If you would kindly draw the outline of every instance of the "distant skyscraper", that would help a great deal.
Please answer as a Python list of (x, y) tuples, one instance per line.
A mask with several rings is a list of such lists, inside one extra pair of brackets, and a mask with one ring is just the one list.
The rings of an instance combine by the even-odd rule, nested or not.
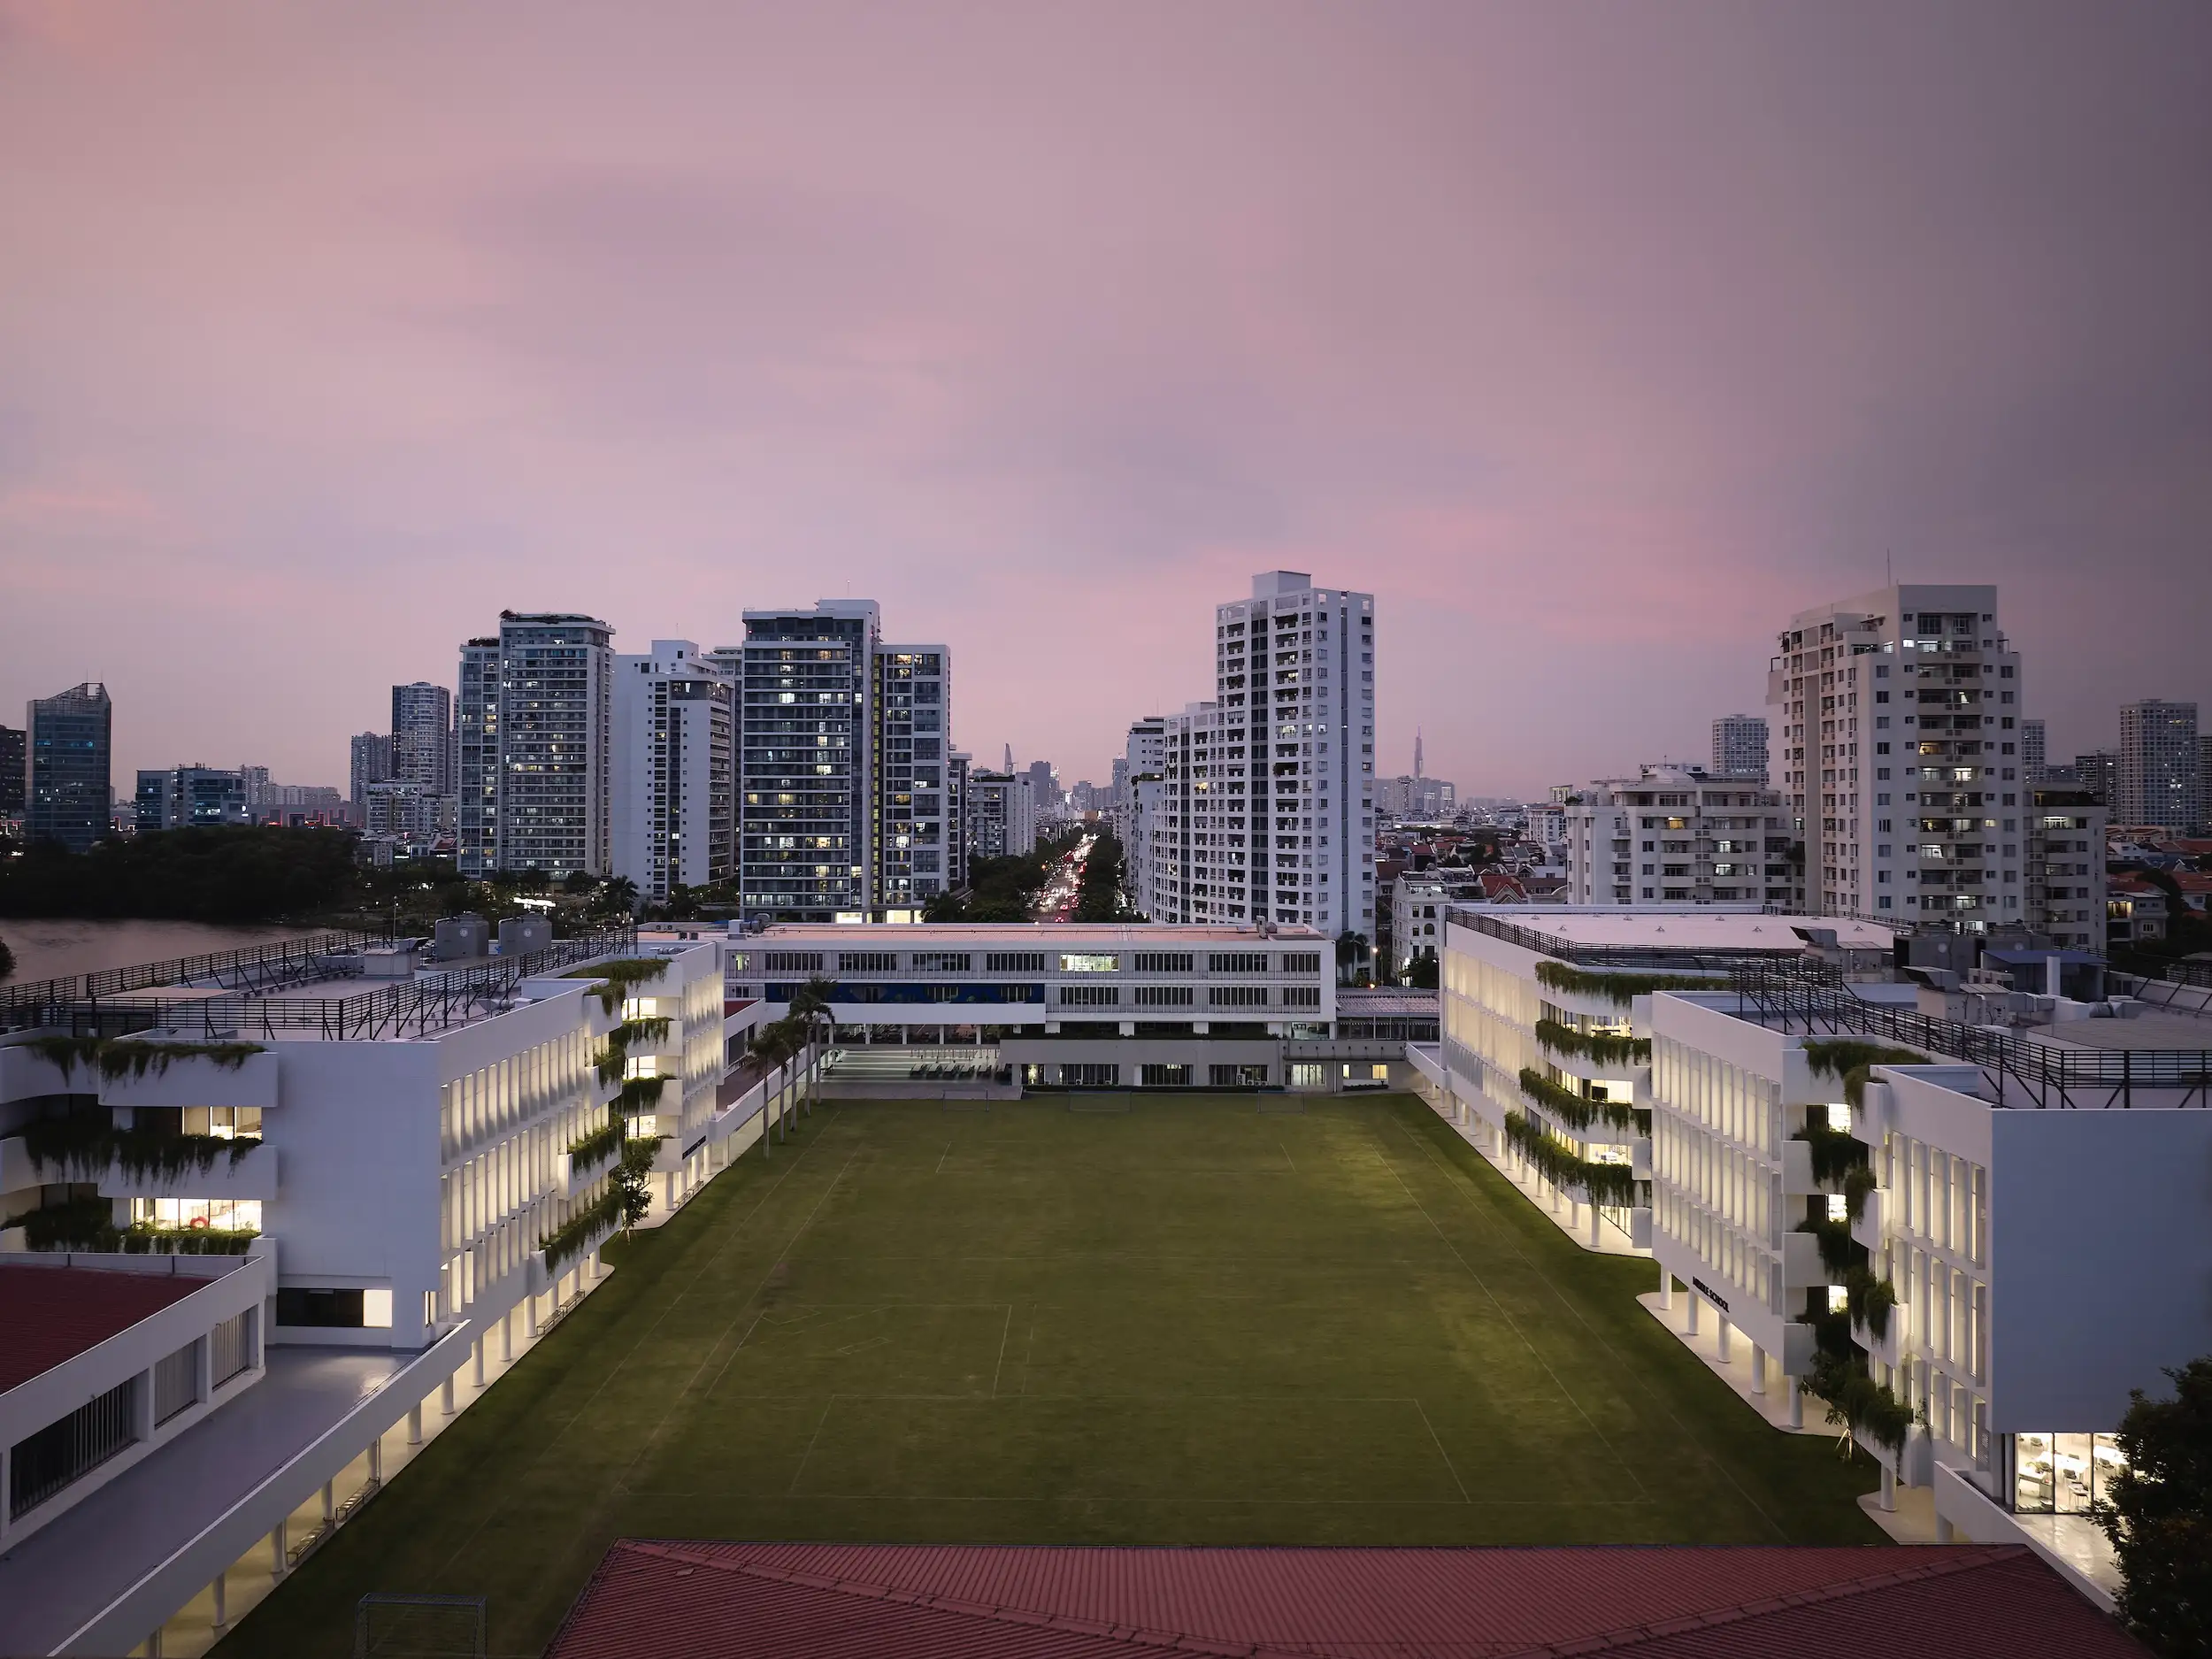
[(742, 914), (749, 918), (832, 921), (847, 918), (906, 920), (946, 890), (951, 871), (946, 770), (951, 746), (949, 652), (942, 644), (905, 645), (881, 641), (879, 606), (868, 600), (824, 600), (810, 610), (746, 611), (746, 642), (710, 653), (738, 687), (740, 739), (737, 867)]
[(1732, 714), (1715, 718), (1711, 727), (1711, 770), (1717, 775), (1766, 780), (1769, 768), (1769, 726), (1765, 718), (1746, 714)]
[(1413, 775), (1416, 779), (1425, 777), (1423, 737), (1421, 728), (1417, 726), (1414, 750), (1413, 769)]
[(2046, 722), (2041, 719), (2022, 718), (2020, 725), (2019, 753), (2021, 782), (2032, 785), (2044, 781), (2047, 769)]
[(453, 795), (453, 695), (444, 686), (419, 681), (391, 687), (391, 779), (415, 786), (427, 796), (442, 796)]
[(2072, 768), (2078, 786), (2107, 807), (2108, 821), (2122, 822), (2115, 810), (2117, 795), (2118, 756), (2116, 750), (2101, 749), (2077, 755)]
[(1990, 585), (1895, 586), (1800, 612), (1782, 633), (1770, 670), (1769, 700), (1780, 729), (1780, 793), (1803, 849), (1799, 904), (1812, 915), (1910, 913), (1916, 921), (1975, 931), (2022, 919), (2019, 846), (2022, 790), (2017, 752), (2022, 662), (1997, 623), (1997, 589)]
[(2181, 833), (2194, 828), (2203, 818), (2197, 708), (2194, 703), (2146, 699), (2123, 706), (2116, 782), (2117, 799), (2112, 803), (2111, 820), (2123, 824), (2154, 825)]
[(75, 852), (82, 853), (109, 833), (111, 821), (112, 705), (103, 683), (87, 682), (51, 697), (32, 701), (27, 706), (26, 833), (30, 840), (54, 840)]
[(388, 733), (367, 732), (354, 735), (349, 741), (349, 798), (355, 807), (365, 810), (369, 785), (389, 780), (393, 774), (392, 741)]
[(1140, 899), (1155, 922), (1298, 922), (1327, 933), (1376, 937), (1374, 723), (1374, 610), (1372, 595), (1316, 588), (1305, 572), (1270, 572), (1255, 577), (1249, 598), (1216, 606), (1216, 697), (1165, 720), (1164, 775), (1157, 790), (1140, 791), (1143, 863), (1150, 889)]
[(946, 892), (964, 890), (970, 883), (968, 867), (972, 847), (972, 756), (964, 751), (949, 751), (946, 768)]
[(27, 754), (25, 730), (0, 725), (0, 816), (13, 817), (22, 813), (27, 797)]
[(541, 869), (555, 879), (607, 872), (611, 846), (611, 627), (603, 621), (580, 614), (503, 612), (497, 639), (472, 641), (463, 647), (459, 855), (464, 875)]
[(649, 655), (616, 657), (613, 697), (612, 873), (629, 879), (649, 902), (666, 902), (675, 884), (700, 887), (728, 878), (733, 848), (734, 696), (730, 680), (688, 641), (655, 641)]

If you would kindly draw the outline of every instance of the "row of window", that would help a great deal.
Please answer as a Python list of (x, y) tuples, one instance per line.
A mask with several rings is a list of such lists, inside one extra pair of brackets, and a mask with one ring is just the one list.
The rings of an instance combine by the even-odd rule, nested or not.
[[(927, 950), (907, 953), (910, 972), (974, 972), (977, 956), (981, 955), (985, 972), (1119, 972), (1125, 966), (1137, 973), (1191, 973), (1196, 972), (1197, 954), (1189, 952), (1073, 952)], [(768, 973), (816, 973), (826, 972), (833, 955), (838, 973), (899, 972), (902, 952), (885, 950), (828, 951), (811, 950), (768, 950), (758, 953), (757, 968)], [(1318, 951), (1280, 952), (1279, 969), (1267, 951), (1207, 953), (1204, 959), (1209, 973), (1319, 973), (1323, 958)], [(732, 971), (740, 972), (754, 964), (753, 953), (735, 953), (727, 959)]]

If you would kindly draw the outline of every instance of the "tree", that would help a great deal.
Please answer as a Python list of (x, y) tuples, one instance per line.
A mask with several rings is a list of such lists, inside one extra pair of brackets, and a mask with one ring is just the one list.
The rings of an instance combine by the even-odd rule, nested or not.
[(1368, 949), (1369, 941), (1363, 934), (1348, 930), (1338, 936), (1334, 945), (1340, 983), (1349, 979), (1350, 972), (1363, 957)]
[(2212, 1653), (2212, 1356), (2166, 1371), (2177, 1389), (2172, 1400), (2151, 1400), (2138, 1389), (2115, 1437), (2126, 1463), (2097, 1516), (2113, 1544), (2124, 1582), (2117, 1603), (2121, 1616), (2155, 1651), (2173, 1656)]
[(1435, 990), (1440, 987), (1440, 965), (1438, 957), (1433, 949), (1425, 949), (1416, 956), (1408, 966), (1405, 982), (1411, 987)]

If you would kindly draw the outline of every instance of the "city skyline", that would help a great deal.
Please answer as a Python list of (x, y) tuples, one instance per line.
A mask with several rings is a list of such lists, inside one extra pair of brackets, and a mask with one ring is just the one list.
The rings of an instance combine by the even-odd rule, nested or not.
[[(867, 54), (836, 12), (675, 19), (647, 41), (624, 19), (485, 12), (259, 28), (85, 8), (8, 7), (0, 36), (0, 213), (20, 228), (0, 332), (1, 697), (10, 707), (92, 680), (115, 696), (118, 775), (199, 758), (330, 783), (396, 682), (449, 682), (452, 642), (499, 609), (588, 611), (634, 649), (657, 637), (738, 643), (742, 611), (866, 595), (963, 657), (965, 733), (1101, 780), (1132, 714), (1203, 697), (1204, 603), (1262, 568), (1325, 570), (1378, 595), (1378, 774), (1406, 772), (1418, 725), (1434, 772), (1472, 793), (1526, 795), (1661, 755), (1697, 756), (1715, 715), (1756, 706), (1775, 616), (1889, 581), (1996, 584), (2021, 650), (2064, 668), (2037, 686), (2055, 757), (2116, 743), (2117, 705), (2146, 696), (2212, 703), (2200, 534), (2212, 511), (2210, 232), (2193, 204), (2212, 121), (2191, 69), (2212, 45), (2202, 9), (1991, 6), (1732, 19), (1396, 9), (1266, 30), (1258, 10), (1076, 21), (948, 9), (929, 20), (873, 15)], [(1115, 647), (1114, 676), (1066, 674), (1071, 622)], [(1503, 720), (1491, 687), (1555, 685)], [(871, 118), (820, 127), (822, 100)]]

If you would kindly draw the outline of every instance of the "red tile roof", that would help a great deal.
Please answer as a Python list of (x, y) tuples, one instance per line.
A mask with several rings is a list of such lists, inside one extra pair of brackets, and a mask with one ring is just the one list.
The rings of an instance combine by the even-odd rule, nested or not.
[(1133, 1659), (1166, 1651), (1281, 1659), (1486, 1659), (1571, 1654), (1658, 1659), (1788, 1654), (1792, 1659), (1859, 1659), (1896, 1645), (1954, 1659), (2143, 1659), (2145, 1650), (2024, 1548), (1125, 1548), (859, 1546), (624, 1540), (609, 1551), (548, 1649), (548, 1659), (634, 1659), (679, 1653), (691, 1659), (766, 1655), (979, 1655), (986, 1659)]
[(90, 1348), (202, 1287), (207, 1280), (158, 1273), (57, 1267), (0, 1265), (0, 1393), (9, 1390)]

